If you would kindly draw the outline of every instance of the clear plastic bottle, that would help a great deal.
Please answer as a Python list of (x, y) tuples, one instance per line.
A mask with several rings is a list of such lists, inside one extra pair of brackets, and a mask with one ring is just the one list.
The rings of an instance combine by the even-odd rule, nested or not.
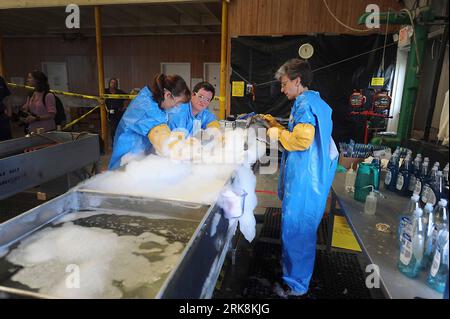
[(345, 190), (348, 192), (354, 192), (354, 188), (356, 177), (356, 173), (353, 169), (353, 162), (349, 170), (347, 170), (345, 178)]
[(434, 181), (430, 182), (426, 187), (424, 191), (425, 196), (426, 198), (426, 202), (430, 202), (433, 205), (437, 204), (440, 200), (443, 195), (443, 180), (442, 171), (437, 171)]
[(443, 173), (444, 183), (447, 184), (449, 183), (449, 163), (447, 163), (443, 170)]
[(371, 184), (370, 186), (372, 189), (368, 196), (366, 198), (364, 209), (365, 214), (370, 215), (374, 215), (376, 212), (377, 202), (377, 198), (375, 193), (374, 188)]
[(400, 271), (405, 275), (411, 278), (415, 278), (419, 273), (421, 266), (423, 256), (424, 248), (425, 231), (423, 227), (422, 218), (423, 212), (421, 208), (417, 208), (414, 212), (414, 218), (412, 224), (412, 232), (411, 237), (407, 232), (403, 232), (402, 245), (400, 249), (400, 254), (397, 266)]
[(411, 195), (413, 194), (415, 189), (416, 183), (417, 178), (420, 176), (421, 170), (421, 158), (418, 156), (421, 154), (418, 154), (414, 160), (413, 168), (413, 172), (411, 174), (409, 182), (408, 191), (409, 195)]
[(434, 215), (434, 209), (432, 203), (427, 203), (424, 208), (423, 222), (425, 230), (425, 238), (426, 236), (425, 243), (424, 256), (422, 264), (422, 269), (428, 269), (432, 256), (433, 252), (435, 248), (435, 239), (434, 235), (433, 237), (435, 224)]
[(436, 230), (439, 231), (443, 228), (445, 224), (448, 224), (448, 219), (447, 200), (445, 199), (441, 199), (438, 204), (435, 208), (434, 215), (435, 224), (438, 229)]
[(417, 178), (416, 176), (416, 183), (415, 188), (413, 193), (416, 194), (420, 195), (422, 191), (422, 187), (425, 182), (427, 181), (428, 175), (428, 161), (424, 161), (421, 168), (421, 172)]
[(413, 220), (414, 212), (417, 208), (420, 208), (419, 203), (419, 197), (417, 194), (413, 195), (412, 195), (404, 213), (406, 214), (400, 217), (400, 220), (398, 230), (398, 241), (400, 246), (403, 236), (403, 232), (407, 231), (411, 237), (412, 224), (411, 221)]
[(436, 182), (437, 175), (438, 171), (438, 165), (435, 164), (431, 170), (430, 175), (426, 177), (423, 181), (422, 187), (420, 195), (421, 197), (421, 201), (425, 204), (430, 200), (429, 196), (431, 196), (430, 192), (431, 190), (432, 184)]
[(448, 279), (449, 269), (449, 233), (448, 224), (445, 224), (444, 228), (440, 231), (437, 239), (436, 246), (436, 250), (435, 250), (432, 263), (427, 281), (428, 285), (437, 291), (443, 293), (446, 283)]
[(425, 250), (425, 254), (428, 255), (428, 260), (425, 260), (423, 266), (428, 267), (430, 262), (431, 262), (435, 252), (436, 248), (436, 244), (439, 232), (448, 224), (447, 206), (447, 202), (445, 199), (441, 199), (434, 209), (432, 213), (432, 222), (430, 222), (431, 218), (429, 218), (428, 224), (426, 228), (427, 230), (427, 236)]

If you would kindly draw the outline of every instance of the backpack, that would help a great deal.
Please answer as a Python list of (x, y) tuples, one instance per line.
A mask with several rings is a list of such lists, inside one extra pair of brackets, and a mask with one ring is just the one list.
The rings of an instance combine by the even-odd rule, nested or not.
[(55, 99), (56, 113), (54, 119), (56, 125), (62, 125), (64, 124), (66, 120), (66, 116), (64, 107), (62, 102), (59, 97), (58, 97), (53, 93), (49, 92), (45, 92), (43, 96), (43, 103), (45, 107), (45, 98), (48, 93), (50, 93), (54, 95)]

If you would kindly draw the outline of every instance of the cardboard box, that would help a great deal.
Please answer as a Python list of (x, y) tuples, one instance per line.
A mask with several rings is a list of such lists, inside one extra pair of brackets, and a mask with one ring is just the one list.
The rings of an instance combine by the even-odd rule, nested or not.
[(345, 156), (341, 153), (339, 157), (339, 164), (345, 168), (348, 169), (350, 168), (352, 163), (353, 163), (353, 170), (356, 170), (358, 164), (364, 161), (364, 159), (360, 158), (355, 158), (343, 157)]

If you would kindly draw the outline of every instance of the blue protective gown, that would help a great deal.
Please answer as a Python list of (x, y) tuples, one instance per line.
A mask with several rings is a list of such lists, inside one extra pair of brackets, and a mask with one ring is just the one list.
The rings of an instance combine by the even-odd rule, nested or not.
[(332, 128), (332, 111), (326, 102), (322, 100), (318, 92), (312, 91), (307, 91), (297, 97), (291, 111), (288, 128), (291, 133), (298, 123), (310, 124), (315, 127), (314, 141), (309, 148), (303, 151), (284, 151), (280, 168), (279, 189), (279, 197), (282, 201), (282, 251), (283, 279), (293, 291), (302, 294), (307, 292), (314, 267), (316, 247), (316, 233), (325, 209), (326, 201), (334, 176), (337, 163), (337, 158), (330, 159), (330, 143), (334, 143), (331, 138)]
[(152, 94), (148, 87), (144, 87), (128, 106), (126, 111), (119, 123), (116, 132), (112, 154), (108, 169), (114, 169), (120, 166), (121, 159), (125, 154), (130, 153), (136, 154), (141, 153), (148, 153), (152, 150), (152, 146), (147, 135), (154, 127), (163, 124), (167, 124), (168, 118), (166, 112), (158, 106), (157, 102), (153, 99)]
[(197, 134), (195, 130), (206, 129), (208, 124), (216, 120), (215, 115), (207, 109), (200, 112), (195, 116), (192, 112), (192, 107), (191, 102), (189, 102), (180, 105), (180, 106), (170, 109), (168, 113), (169, 128), (174, 131), (180, 131), (185, 132), (186, 137)]

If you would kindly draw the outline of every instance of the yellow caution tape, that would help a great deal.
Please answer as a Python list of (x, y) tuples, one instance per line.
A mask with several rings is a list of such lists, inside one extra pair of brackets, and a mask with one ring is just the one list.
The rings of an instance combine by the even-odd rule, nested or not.
[(23, 88), (27, 89), (34, 90), (34, 87), (22, 85), (17, 84), (13, 83), (8, 83), (6, 84), (10, 87)]
[(51, 90), (49, 91), (55, 94), (58, 94), (68, 96), (77, 97), (86, 99), (90, 99), (99, 100), (99, 97), (95, 96), (86, 95), (82, 94), (67, 92), (56, 90)]
[[(138, 95), (132, 94), (102, 94), (100, 97), (87, 95), (76, 93), (68, 92), (57, 90), (50, 90), (51, 93), (62, 95), (75, 97), (79, 97), (81, 98), (98, 100), (105, 99), (133, 99)], [(18, 88), (23, 88), (31, 90), (34, 90), (34, 87), (12, 83), (7, 83), (8, 86)], [(214, 100), (222, 101), (226, 101), (225, 97), (214, 96)]]
[(100, 107), (100, 105), (97, 105), (91, 110), (85, 114), (71, 122), (65, 125), (62, 130), (66, 130), (68, 128), (72, 126), (83, 119), (90, 114)]
[[(126, 94), (103, 94), (102, 96), (101, 94), (101, 98), (108, 99), (133, 99), (138, 95)], [(216, 96), (215, 95), (214, 100), (220, 100), (221, 98), (221, 97)], [(226, 98), (222, 98), (224, 101), (225, 99)]]
[(138, 95), (124, 94), (104, 94), (100, 96), (105, 99), (133, 99)]
[[(96, 96), (93, 96), (75, 93), (61, 91), (59, 90), (50, 90), (51, 93), (57, 94), (75, 97), (85, 98), (86, 99), (90, 99), (99, 100), (100, 98)], [(7, 83), (8, 87), (23, 88), (31, 90), (34, 90), (34, 87), (12, 83)]]

